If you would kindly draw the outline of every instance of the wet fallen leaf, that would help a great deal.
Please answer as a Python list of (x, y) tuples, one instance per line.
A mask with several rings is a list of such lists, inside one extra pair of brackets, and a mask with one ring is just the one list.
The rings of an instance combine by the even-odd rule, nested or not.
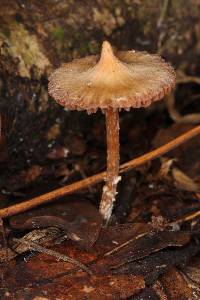
[(160, 252), (150, 254), (150, 255), (142, 259), (127, 263), (114, 270), (116, 274), (132, 274), (136, 275), (139, 274), (144, 276), (146, 284), (152, 284), (158, 279), (160, 275), (165, 273), (169, 269), (173, 266), (182, 267), (186, 265), (191, 257), (196, 255), (200, 250), (200, 245), (194, 242), (192, 242), (184, 247), (167, 249), (159, 251)]
[(15, 229), (26, 230), (36, 228), (43, 228), (53, 226), (57, 226), (65, 231), (69, 239), (73, 240), (79, 247), (84, 248), (90, 248), (94, 244), (98, 237), (101, 229), (102, 223), (102, 219), (97, 209), (86, 200), (74, 200), (69, 201), (65, 202), (54, 203), (44, 207), (35, 209), (12, 217), (10, 219), (10, 225)]
[(68, 299), (78, 300), (81, 299), (86, 299), (97, 300), (124, 299), (138, 293), (140, 291), (145, 287), (145, 283), (142, 277), (138, 276), (128, 275), (109, 275), (105, 276), (101, 275), (96, 275), (86, 280), (78, 282), (78, 279), (76, 285), (68, 289)]
[(200, 250), (200, 245), (194, 241), (190, 241), (190, 233), (180, 231), (176, 232), (164, 230), (160, 231), (153, 230), (151, 224), (125, 224), (125, 225), (103, 228), (99, 239), (95, 244), (95, 246), (88, 251), (78, 249), (68, 241), (51, 247), (56, 252), (69, 257), (75, 259), (88, 267), (94, 275), (90, 276), (69, 262), (58, 260), (54, 257), (47, 255), (47, 252), (37, 254), (26, 260), (17, 260), (14, 269), (11, 263), (7, 264), (6, 271), (0, 266), (1, 271), (4, 279), (1, 286), (0, 294), (4, 296), (6, 290), (11, 294), (10, 299), (25, 299), (25, 297), (45, 297), (48, 299), (79, 299), (124, 299), (131, 296), (138, 295), (136, 299), (142, 299), (138, 294), (145, 295), (152, 294), (157, 295), (157, 291), (150, 289), (144, 289), (147, 284), (154, 284), (160, 275), (173, 266), (182, 266), (193, 256)]
[(200, 258), (198, 254), (196, 257), (192, 258), (188, 265), (184, 268), (180, 271), (182, 271), (182, 275), (185, 280), (190, 288), (194, 291), (193, 292), (194, 299), (199, 299), (200, 297)]
[(133, 262), (148, 256), (152, 253), (157, 252), (163, 249), (170, 247), (180, 247), (188, 243), (190, 239), (191, 234), (186, 232), (162, 231), (158, 232), (152, 232), (145, 234), (140, 234), (122, 244), (117, 246), (113, 249), (107, 253), (106, 257), (110, 256), (110, 259), (107, 259), (106, 264), (104, 258), (99, 266), (104, 265), (112, 269), (119, 268), (128, 263)]
[(178, 300), (183, 299), (181, 300), (193, 299), (193, 292), (191, 288), (190, 288), (180, 272), (175, 268), (171, 268), (166, 274), (162, 275), (161, 279), (160, 280), (169, 299)]
[(151, 288), (146, 288), (140, 293), (139, 294), (132, 297), (131, 296), (131, 300), (144, 300), (148, 299), (153, 300), (169, 300), (165, 298), (165, 299), (160, 297), (160, 296), (155, 289), (154, 289), (150, 287)]
[(169, 300), (165, 292), (163, 287), (160, 282), (161, 281), (157, 281), (153, 286), (153, 289), (156, 293), (158, 297), (159, 295), (159, 300)]
[(119, 225), (113, 226), (109, 226), (105, 228), (102, 228), (98, 239), (93, 248), (94, 249), (92, 250), (101, 255), (106, 253), (108, 254), (112, 252), (115, 252), (122, 248), (133, 241), (133, 242), (139, 238), (151, 232), (152, 228), (151, 224), (141, 223), (128, 223), (126, 224)]

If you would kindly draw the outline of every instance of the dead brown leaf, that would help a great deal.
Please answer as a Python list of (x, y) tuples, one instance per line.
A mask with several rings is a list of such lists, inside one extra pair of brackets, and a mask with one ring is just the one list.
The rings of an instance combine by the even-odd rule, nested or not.
[(175, 268), (171, 268), (167, 273), (162, 276), (160, 280), (164, 288), (169, 299), (178, 300), (184, 300), (193, 299), (193, 292), (191, 288), (190, 288), (185, 280), (179, 271)]
[(37, 208), (27, 212), (14, 216), (10, 218), (10, 225), (15, 229), (26, 230), (36, 228), (44, 228), (54, 226), (58, 227), (65, 231), (68, 238), (75, 242), (78, 247), (85, 248), (90, 248), (94, 244), (98, 237), (101, 229), (102, 223), (102, 219), (97, 209), (87, 201), (79, 200), (73, 200), (71, 201), (55, 203), (41, 208)]

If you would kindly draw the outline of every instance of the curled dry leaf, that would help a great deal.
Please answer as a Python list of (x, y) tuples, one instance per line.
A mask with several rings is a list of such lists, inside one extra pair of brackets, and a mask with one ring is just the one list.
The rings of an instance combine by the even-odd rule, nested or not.
[(160, 158), (161, 162), (161, 166), (158, 174), (158, 177), (167, 177), (172, 167), (175, 160), (176, 159), (171, 158), (173, 159), (169, 159), (165, 157), (162, 157)]
[[(175, 159), (176, 160), (176, 164), (181, 170), (187, 174), (192, 177), (198, 176), (200, 173), (200, 165), (199, 161), (200, 153), (200, 140), (198, 137), (188, 141), (187, 141), (183, 144), (175, 149), (165, 154), (165, 156), (171, 159)], [(156, 147), (158, 147), (166, 143), (182, 134), (188, 130), (190, 130), (195, 125), (189, 124), (176, 123), (167, 128), (161, 128), (156, 135), (152, 144)]]
[(195, 182), (193, 179), (188, 176), (183, 172), (180, 169), (176, 168), (172, 168), (172, 175), (175, 181), (175, 184), (178, 188), (186, 191), (199, 193), (200, 191), (200, 184)]
[(159, 178), (162, 177), (169, 179), (170, 178), (169, 174), (171, 174), (173, 181), (174, 185), (179, 189), (184, 190), (190, 192), (194, 192), (199, 193), (200, 191), (200, 184), (196, 182), (182, 171), (178, 168), (174, 166), (173, 165), (174, 161), (176, 161), (176, 159), (169, 159), (165, 157), (164, 157), (162, 158), (161, 159), (161, 166), (158, 175)]

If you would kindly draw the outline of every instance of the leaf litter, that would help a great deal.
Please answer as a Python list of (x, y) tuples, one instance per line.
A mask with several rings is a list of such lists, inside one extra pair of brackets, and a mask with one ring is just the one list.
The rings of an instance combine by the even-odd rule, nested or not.
[[(71, 200), (66, 202), (60, 201), (13, 216), (6, 220), (1, 226), (0, 270), (2, 274), (0, 288), (1, 297), (7, 299), (36, 299), (40, 297), (46, 299), (129, 299), (147, 299), (151, 297), (155, 299), (171, 299), (181, 299), (182, 295), (189, 295), (198, 294), (198, 274), (187, 267), (193, 259), (197, 260), (200, 247), (198, 240), (200, 231), (199, 218), (192, 218), (185, 222), (185, 216), (192, 215), (200, 210), (200, 206), (198, 198), (198, 146), (191, 146), (193, 150), (193, 162), (190, 166), (187, 155), (183, 157), (180, 151), (165, 156), (164, 160), (156, 161), (145, 168), (137, 168), (132, 176), (138, 176), (134, 183), (134, 189), (129, 189), (126, 201), (130, 201), (129, 205), (124, 205), (127, 209), (123, 224), (117, 224), (117, 215), (112, 221), (116, 223), (106, 227), (102, 227), (102, 220), (96, 208), (87, 198), (85, 193), (80, 194), (82, 199), (78, 200), (79, 195), (70, 196)], [(198, 141), (189, 141), (187, 147)], [(177, 283), (176, 290), (174, 284), (175, 279)], [(122, 189), (126, 183), (122, 181)], [(171, 130), (174, 135), (174, 125)], [(165, 143), (161, 139), (159, 143)]]

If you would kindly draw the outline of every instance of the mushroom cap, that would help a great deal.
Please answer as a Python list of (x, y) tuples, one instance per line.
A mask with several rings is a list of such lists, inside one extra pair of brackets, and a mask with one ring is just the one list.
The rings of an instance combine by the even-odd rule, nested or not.
[(119, 51), (114, 54), (111, 46), (108, 41), (104, 41), (102, 47), (102, 51), (100, 56), (94, 55), (79, 59), (75, 59), (71, 62), (62, 65), (52, 73), (49, 79), (49, 94), (60, 104), (68, 109), (75, 110), (87, 110), (94, 113), (98, 108), (104, 109), (111, 108), (115, 109), (119, 108), (123, 108), (127, 109), (131, 107), (136, 108), (149, 106), (152, 102), (163, 98), (172, 88), (175, 84), (175, 73), (173, 68), (160, 57), (157, 55), (152, 55), (145, 52), (138, 52), (133, 50), (129, 51)]

